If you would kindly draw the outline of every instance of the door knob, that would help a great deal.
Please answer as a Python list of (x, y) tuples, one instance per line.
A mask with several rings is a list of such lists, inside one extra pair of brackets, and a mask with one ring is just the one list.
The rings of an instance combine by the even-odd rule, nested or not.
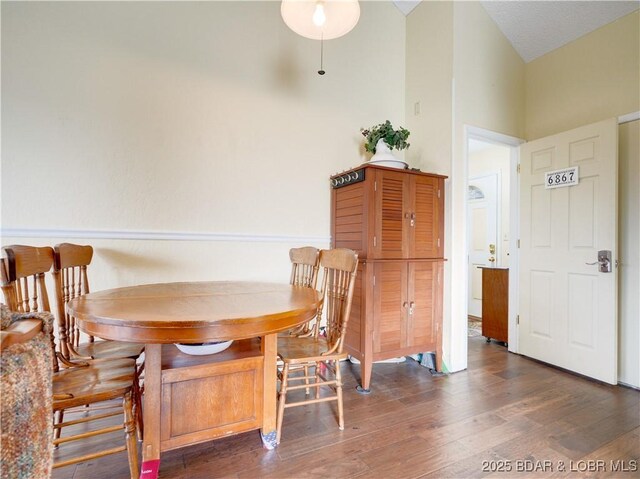
[(494, 244), (489, 244), (489, 252), (492, 256), (493, 255), (496, 253), (496, 245)]
[(599, 272), (608, 273), (612, 272), (612, 266), (611, 255), (612, 257), (611, 251), (607, 250), (599, 250), (598, 253), (598, 261), (591, 263), (584, 263), (587, 265), (599, 265)]

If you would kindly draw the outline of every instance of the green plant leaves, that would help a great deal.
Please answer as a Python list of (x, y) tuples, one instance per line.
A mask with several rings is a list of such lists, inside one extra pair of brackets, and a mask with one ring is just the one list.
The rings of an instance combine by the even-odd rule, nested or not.
[(374, 126), (369, 129), (365, 129), (361, 128), (361, 133), (365, 138), (365, 150), (369, 152), (375, 153), (378, 140), (382, 138), (389, 148), (400, 150), (407, 149), (411, 144), (407, 142), (410, 132), (406, 129), (400, 126), (396, 131), (393, 127), (390, 121), (386, 120), (385, 122)]

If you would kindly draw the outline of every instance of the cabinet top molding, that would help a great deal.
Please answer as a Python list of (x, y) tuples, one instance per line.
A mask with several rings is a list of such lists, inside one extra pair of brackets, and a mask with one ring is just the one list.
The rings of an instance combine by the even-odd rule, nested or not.
[(330, 178), (331, 179), (365, 168), (368, 169), (376, 169), (388, 171), (400, 172), (410, 174), (440, 178), (447, 179), (448, 176), (432, 173), (425, 172), (409, 169), (403, 169), (393, 168), (376, 165), (371, 165), (364, 163), (353, 168), (346, 170), (342, 172), (333, 174)]

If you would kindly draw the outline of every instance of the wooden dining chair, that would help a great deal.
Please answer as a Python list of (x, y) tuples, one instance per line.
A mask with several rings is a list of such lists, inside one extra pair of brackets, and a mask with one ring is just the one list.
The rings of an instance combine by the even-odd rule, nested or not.
[[(320, 251), (320, 267), (323, 271), (322, 290), (324, 300), (323, 304), (326, 311), (326, 327), (324, 335), (319, 334), (319, 328), (314, 328), (314, 334), (307, 337), (278, 337), (278, 356), (284, 365), (278, 372), (280, 387), (277, 416), (277, 429), (276, 440), (279, 444), (281, 437), (284, 411), (287, 408), (329, 401), (338, 401), (338, 422), (340, 430), (344, 429), (341, 374), (339, 364), (340, 360), (346, 359), (347, 355), (343, 350), (343, 344), (350, 312), (354, 289), (358, 258), (354, 251), (347, 249), (335, 249)], [(287, 395), (295, 391), (310, 388), (315, 388), (316, 393), (314, 398), (306, 397), (287, 403)], [(320, 397), (320, 389), (325, 387), (334, 393), (328, 396)], [(313, 375), (309, 374), (311, 367), (315, 371)], [(319, 311), (318, 318), (322, 317)]]
[[(80, 331), (75, 318), (68, 313), (66, 306), (69, 301), (82, 295), (90, 293), (87, 269), (92, 260), (93, 254), (93, 248), (89, 245), (80, 245), (68, 243), (54, 245), (54, 257), (53, 274), (55, 285), (57, 312), (57, 328), (59, 339), (59, 352), (66, 361), (77, 359), (81, 360), (90, 359), (108, 359), (129, 358), (137, 360), (144, 350), (144, 345), (130, 342), (103, 340), (96, 341), (93, 336), (87, 335), (87, 340), (82, 342)], [(134, 406), (138, 435), (142, 439), (144, 429), (142, 415), (142, 395), (143, 387), (140, 379), (144, 366), (141, 362), (136, 369), (136, 388), (134, 396)]]
[[(61, 467), (102, 457), (127, 450), (130, 474), (131, 478), (139, 479), (136, 422), (133, 408), (135, 393), (134, 385), (135, 377), (135, 361), (131, 359), (91, 360), (75, 367), (59, 368), (53, 375), (53, 414), (81, 407), (82, 414), (79, 418), (62, 422), (54, 423), (54, 427), (58, 430), (84, 424), (124, 413), (123, 423), (110, 426), (104, 426), (88, 431), (83, 428), (78, 432), (63, 436), (59, 435), (53, 442), (55, 447), (74, 441), (82, 440), (103, 434), (107, 434), (124, 429), (125, 444), (76, 457), (57, 460), (54, 455), (54, 468)], [(122, 401), (121, 411), (113, 412), (100, 412), (93, 414), (86, 412), (85, 406), (97, 404), (118, 399)], [(63, 448), (58, 448), (58, 456), (64, 453)]]
[[(290, 285), (314, 288), (316, 288), (318, 278), (320, 250), (314, 247), (303, 247), (299, 248), (294, 248), (290, 249), (289, 253), (291, 264), (291, 270)], [(306, 336), (312, 334), (314, 327), (318, 326), (315, 318), (295, 328), (284, 334), (292, 336)]]
[[(10, 311), (25, 313), (50, 312), (49, 302), (45, 280), (45, 273), (51, 270), (53, 262), (53, 250), (49, 247), (35, 247), (19, 245), (13, 245), (2, 248), (3, 253), (2, 264), (0, 270), (2, 282), (2, 287), (5, 303)], [(57, 367), (57, 362), (54, 361), (53, 367)]]
[(140, 357), (145, 345), (119, 341), (95, 341), (93, 336), (88, 336), (88, 341), (82, 341), (80, 332), (75, 318), (68, 313), (66, 306), (70, 300), (90, 292), (87, 272), (87, 268), (93, 258), (93, 247), (68, 243), (64, 243), (54, 246), (54, 263), (53, 274), (55, 286), (57, 309), (58, 333), (60, 345), (60, 352), (66, 360), (79, 359), (131, 358), (135, 359)]
[[(112, 432), (124, 428), (126, 445), (56, 462), (53, 467), (60, 467), (127, 450), (129, 458), (131, 477), (139, 478), (136, 433), (133, 406), (136, 390), (136, 365), (134, 359), (69, 360), (56, 349), (52, 326), (48, 330), (52, 352), (54, 436), (54, 447), (70, 442)], [(54, 253), (52, 248), (11, 245), (3, 248), (4, 256), (0, 265), (3, 292), (8, 308), (19, 313), (50, 313), (49, 303), (44, 274), (52, 269)], [(62, 437), (61, 432), (63, 427), (80, 425), (124, 413), (123, 425), (106, 427), (77, 433)], [(122, 405), (114, 413), (107, 404), (107, 409), (99, 409), (100, 413), (94, 414), (86, 406), (118, 398), (122, 398)], [(64, 422), (64, 412), (82, 412), (82, 417)], [(78, 406), (80, 411), (73, 411)]]
[(26, 313), (31, 312), (50, 311), (48, 297), (46, 293), (45, 273), (50, 271), (53, 261), (53, 251), (51, 247), (35, 247), (19, 245), (3, 247), (2, 289), (7, 307), (12, 311)]
[(290, 282), (291, 285), (295, 285), (307, 287), (316, 288), (319, 268), (319, 255), (320, 251), (314, 247), (303, 247), (299, 248), (294, 248), (290, 249), (289, 254), (292, 267)]

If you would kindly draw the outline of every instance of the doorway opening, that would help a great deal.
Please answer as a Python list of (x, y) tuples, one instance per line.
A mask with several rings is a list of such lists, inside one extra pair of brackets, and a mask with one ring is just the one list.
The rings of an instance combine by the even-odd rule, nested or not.
[(466, 126), (466, 205), (466, 270), (468, 334), (469, 338), (484, 336), (487, 340), (496, 341), (508, 347), (510, 351), (517, 352), (516, 308), (508, 305), (517, 305), (518, 254), (517, 250), (519, 205), (518, 171), (520, 139), (477, 128)]
[[(509, 262), (509, 230), (510, 196), (509, 192), (510, 174), (510, 147), (470, 138), (468, 152), (467, 238), (468, 258), (468, 313), (470, 334), (477, 333), (479, 329), (488, 340), (492, 338), (507, 344), (507, 311), (504, 307), (506, 301), (502, 301), (500, 296), (507, 294), (493, 278), (493, 272), (484, 270), (495, 268), (508, 274)], [(482, 325), (483, 309), (489, 316), (486, 323)]]

